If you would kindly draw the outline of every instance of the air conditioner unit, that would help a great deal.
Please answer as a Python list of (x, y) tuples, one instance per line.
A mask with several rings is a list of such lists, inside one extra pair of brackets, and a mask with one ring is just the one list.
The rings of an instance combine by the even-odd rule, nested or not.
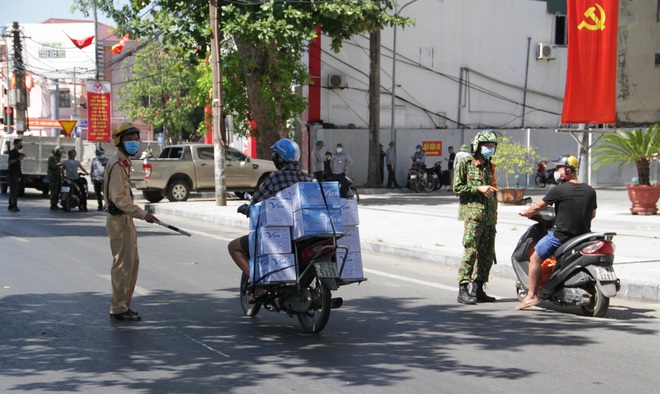
[(539, 41), (537, 48), (537, 60), (548, 60), (555, 59), (555, 55), (554, 52), (556, 48), (556, 45), (540, 42)]
[(342, 89), (348, 87), (346, 75), (331, 74), (329, 75), (328, 76), (328, 85), (330, 89)]

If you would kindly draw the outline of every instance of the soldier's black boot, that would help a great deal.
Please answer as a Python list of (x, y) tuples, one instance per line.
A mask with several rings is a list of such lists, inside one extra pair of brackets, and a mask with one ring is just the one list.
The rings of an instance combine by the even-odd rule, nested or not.
[(477, 302), (494, 302), (497, 300), (493, 297), (489, 296), (484, 292), (483, 288), (484, 282), (478, 281), (474, 281), (476, 282), (473, 282), (471, 291), (470, 295), (475, 298)]
[(477, 300), (476, 298), (472, 296), (468, 290), (468, 284), (466, 283), (464, 284), (459, 284), (459, 292), (457, 300), (458, 303), (468, 304), (469, 305), (476, 304)]

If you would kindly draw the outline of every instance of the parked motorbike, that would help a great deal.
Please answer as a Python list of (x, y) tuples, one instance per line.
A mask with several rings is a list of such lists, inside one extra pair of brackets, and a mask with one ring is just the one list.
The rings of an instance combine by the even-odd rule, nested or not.
[(557, 181), (554, 178), (555, 169), (550, 169), (545, 172), (545, 174), (543, 173), (537, 172), (535, 175), (535, 183), (537, 187), (541, 188), (545, 188), (547, 184), (552, 184), (557, 185)]
[(437, 181), (437, 174), (433, 171), (433, 167), (428, 169), (424, 163), (420, 162), (413, 162), (412, 166), (409, 168), (407, 180), (408, 186), (409, 188), (417, 193), (423, 192), (428, 192), (435, 190)]
[[(295, 315), (304, 331), (312, 333), (317, 333), (323, 330), (329, 319), (331, 309), (338, 308), (344, 303), (341, 298), (332, 298), (331, 291), (336, 290), (343, 285), (365, 281), (366, 278), (355, 280), (340, 280), (343, 267), (348, 253), (347, 247), (337, 245), (337, 236), (330, 234), (321, 234), (292, 242), (297, 272), (296, 281), (291, 283), (268, 283), (264, 281), (266, 277), (279, 271), (269, 273), (262, 277), (256, 277), (254, 284), (250, 284), (249, 277), (242, 273), (240, 287), (240, 296), (241, 306), (245, 315), (251, 317), (256, 316), (262, 307), (273, 312), (285, 311), (291, 318)], [(268, 292), (256, 297), (256, 302), (252, 302), (254, 297), (255, 285)], [(338, 250), (344, 250), (343, 259), (337, 254)]]
[(64, 211), (68, 212), (72, 209), (78, 207), (80, 211), (87, 211), (86, 202), (86, 198), (83, 198), (83, 195), (86, 196), (88, 192), (87, 180), (81, 176), (84, 174), (79, 174), (83, 180), (83, 188), (80, 188), (76, 182), (62, 177), (59, 200)]
[(435, 175), (436, 183), (434, 190), (440, 189), (444, 186), (447, 186), (448, 190), (451, 186), (450, 175), (448, 170), (442, 170), (442, 163), (443, 162), (439, 161), (434, 164), (434, 166), (428, 170), (432, 171)]
[(348, 182), (348, 187), (347, 198), (350, 199), (355, 199), (359, 202), (360, 196), (359, 198), (359, 193), (355, 187), (353, 185), (353, 181), (347, 176), (346, 175), (347, 184)]
[[(620, 288), (620, 282), (617, 278), (613, 268), (615, 244), (611, 240), (617, 233), (596, 233), (592, 232), (569, 239), (554, 252), (555, 263), (550, 258), (542, 264), (542, 278), (537, 297), (565, 306), (579, 306), (586, 316), (601, 317), (608, 311), (610, 297), (614, 297)], [(517, 276), (516, 289), (518, 298), (522, 301), (528, 292), (528, 264), (536, 244), (553, 225), (555, 218), (554, 210), (549, 208), (534, 215), (530, 218), (536, 222), (521, 237), (512, 255), (512, 265)]]

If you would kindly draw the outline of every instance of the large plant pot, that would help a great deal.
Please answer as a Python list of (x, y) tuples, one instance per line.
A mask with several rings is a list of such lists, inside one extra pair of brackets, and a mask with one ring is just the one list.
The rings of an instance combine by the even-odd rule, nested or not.
[(634, 214), (652, 215), (658, 213), (657, 203), (660, 198), (660, 184), (654, 185), (627, 185), (628, 193), (630, 199), (633, 205), (630, 209), (631, 213)]
[(498, 202), (506, 204), (520, 204), (524, 197), (525, 188), (499, 188), (497, 194)]

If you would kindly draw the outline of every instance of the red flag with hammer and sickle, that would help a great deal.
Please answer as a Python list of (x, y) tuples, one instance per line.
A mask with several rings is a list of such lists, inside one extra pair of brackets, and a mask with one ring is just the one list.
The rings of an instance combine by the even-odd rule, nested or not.
[(595, 124), (616, 123), (616, 73), (619, 0), (567, 0), (568, 50), (567, 75), (561, 123), (568, 124), (576, 123)]

